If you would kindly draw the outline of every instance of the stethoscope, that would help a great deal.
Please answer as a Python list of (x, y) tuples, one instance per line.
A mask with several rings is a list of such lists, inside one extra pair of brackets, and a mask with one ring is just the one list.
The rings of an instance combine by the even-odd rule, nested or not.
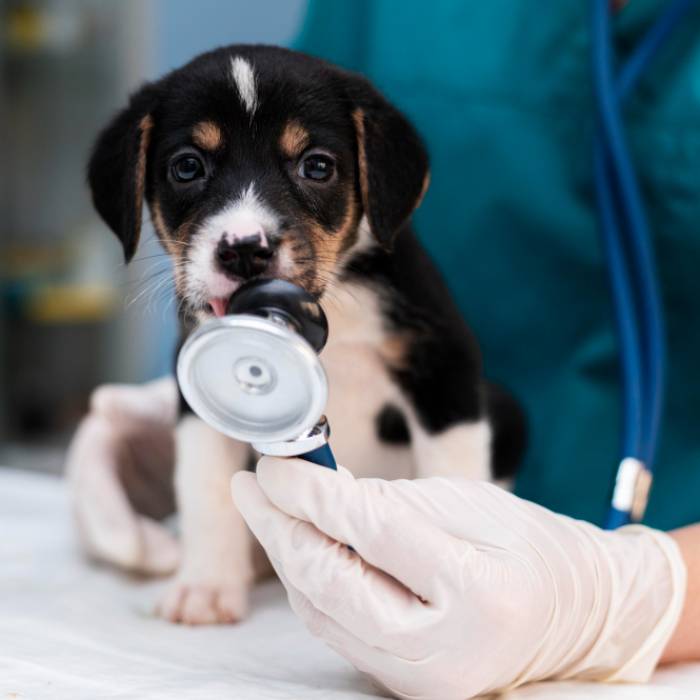
[(234, 439), (249, 443), (261, 454), (289, 457), (296, 456), (336, 470), (335, 459), (328, 444), (329, 428), (324, 412), (328, 391), (327, 378), (318, 356), (328, 337), (327, 319), (317, 299), (296, 284), (279, 279), (249, 280), (230, 297), (225, 316), (204, 323), (190, 335), (179, 352), (177, 366), (178, 383), (185, 399), (196, 414), (216, 429)]
[(657, 275), (648, 222), (638, 180), (626, 141), (621, 112), (623, 103), (630, 94), (644, 71), (686, 13), (696, 4), (694, 0), (678, 0), (672, 2), (640, 42), (619, 72), (615, 73), (610, 0), (592, 0), (592, 32), (593, 79), (598, 111), (598, 126), (595, 142), (595, 186), (603, 242), (613, 299), (620, 350), (623, 404), (622, 457), (617, 471), (606, 527), (612, 529), (643, 518), (651, 485), (665, 391), (665, 329)]

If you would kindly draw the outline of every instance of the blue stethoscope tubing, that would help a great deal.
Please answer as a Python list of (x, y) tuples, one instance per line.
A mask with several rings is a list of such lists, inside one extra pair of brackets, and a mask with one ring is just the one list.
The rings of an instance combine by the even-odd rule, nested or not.
[[(598, 107), (598, 123), (594, 151), (594, 175), (602, 238), (612, 293), (620, 349), (623, 403), (622, 456), (606, 527), (612, 530), (633, 520), (631, 498), (619, 498), (619, 489), (628, 489), (642, 475), (650, 485), (664, 400), (666, 352), (663, 312), (649, 226), (639, 185), (625, 136), (621, 107), (644, 71), (688, 10), (696, 6), (698, 0), (677, 0), (670, 4), (639, 44), (616, 76), (609, 0), (592, 0), (592, 30), (593, 84)], [(632, 481), (627, 477), (631, 466), (634, 473)]]
[(337, 471), (337, 465), (332, 451), (329, 444), (327, 443), (321, 446), (303, 454), (299, 455), (301, 459), (304, 459), (320, 466), (326, 467)]

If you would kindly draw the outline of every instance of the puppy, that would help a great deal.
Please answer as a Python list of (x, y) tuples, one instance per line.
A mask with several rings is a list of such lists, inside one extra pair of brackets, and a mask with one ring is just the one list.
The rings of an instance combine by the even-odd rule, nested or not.
[[(127, 263), (137, 250), (144, 200), (148, 205), (157, 235), (171, 259), (183, 337), (204, 320), (224, 314), (228, 299), (242, 282), (256, 277), (289, 279), (318, 297), (329, 318), (330, 336), (321, 358), (329, 378), (330, 394), (327, 413), (333, 429), (332, 444), (338, 460), (357, 475), (393, 479), (457, 474), (481, 480), (512, 475), (524, 446), (523, 419), (515, 400), (483, 380), (479, 350), (435, 267), (410, 228), (409, 221), (429, 183), (428, 158), (415, 129), (362, 77), (306, 55), (275, 47), (239, 45), (208, 52), (156, 82), (144, 85), (99, 136), (89, 163), (89, 181), (96, 209), (121, 242)], [(251, 537), (229, 498), (231, 474), (250, 465), (251, 447), (220, 435), (185, 408), (176, 435), (176, 489), (181, 519), (183, 557), (177, 576), (159, 608), (165, 619), (193, 624), (237, 621), (245, 615), (253, 574)]]

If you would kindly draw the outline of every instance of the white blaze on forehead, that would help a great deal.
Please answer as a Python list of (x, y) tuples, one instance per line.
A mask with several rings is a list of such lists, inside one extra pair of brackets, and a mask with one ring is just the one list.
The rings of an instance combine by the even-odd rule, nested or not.
[(238, 90), (241, 101), (248, 113), (252, 116), (257, 108), (258, 103), (255, 74), (252, 65), (246, 60), (241, 57), (234, 57), (231, 61), (231, 73), (233, 81)]

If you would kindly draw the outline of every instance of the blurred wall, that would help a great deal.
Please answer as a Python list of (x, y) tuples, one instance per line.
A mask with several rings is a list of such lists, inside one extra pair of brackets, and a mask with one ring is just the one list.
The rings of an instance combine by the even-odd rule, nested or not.
[(0, 149), (5, 174), (0, 201), (0, 369), (0, 400), (4, 422), (0, 438), (33, 439), (68, 428), (84, 408), (85, 398), (94, 382), (118, 375), (115, 333), (120, 324), (119, 288), (123, 286), (123, 271), (98, 228), (85, 183), (85, 163), (94, 135), (139, 76), (143, 65), (149, 63), (152, 27), (146, 6), (137, 0), (108, 3), (97, 0), (0, 0)]
[(265, 43), (287, 45), (294, 37), (301, 22), (306, 5), (306, 0), (197, 0), (196, 5), (190, 0), (152, 0), (155, 6), (157, 33), (157, 68), (159, 72), (177, 67), (199, 53), (221, 45), (233, 43)]

